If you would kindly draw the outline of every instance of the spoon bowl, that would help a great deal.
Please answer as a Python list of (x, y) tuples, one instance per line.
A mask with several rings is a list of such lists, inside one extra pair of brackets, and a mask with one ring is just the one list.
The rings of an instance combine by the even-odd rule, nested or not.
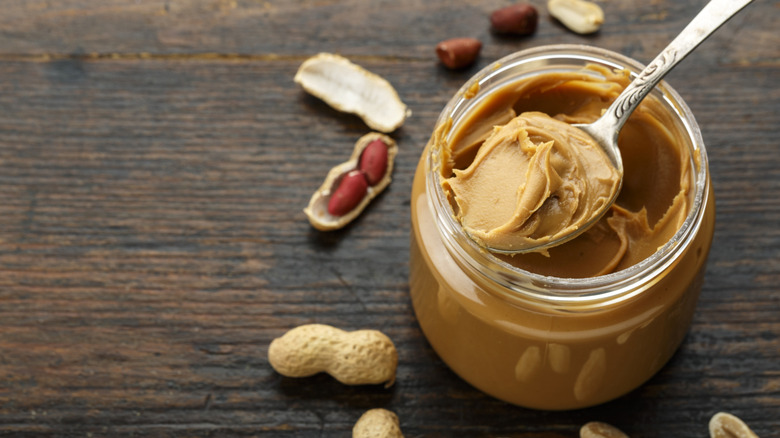
[(633, 112), (650, 92), (676, 65), (727, 21), (754, 0), (711, 0), (693, 19), (683, 30), (651, 63), (646, 66), (620, 94), (599, 119), (589, 124), (577, 124), (573, 125), (588, 134), (603, 150), (620, 176), (618, 188), (613, 194), (611, 199), (581, 226), (569, 233), (543, 241), (537, 245), (520, 248), (504, 248), (486, 247), (489, 251), (501, 254), (514, 254), (543, 251), (566, 242), (575, 238), (593, 226), (610, 208), (618, 196), (622, 183), (624, 170), (622, 159), (617, 140), (620, 130)]

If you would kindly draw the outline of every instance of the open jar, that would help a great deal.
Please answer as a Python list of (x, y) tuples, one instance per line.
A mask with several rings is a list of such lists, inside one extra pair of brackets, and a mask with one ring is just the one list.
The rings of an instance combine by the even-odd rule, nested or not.
[[(662, 82), (646, 99), (649, 108), (639, 109), (631, 118), (651, 117), (654, 122), (632, 127), (630, 119), (619, 140), (626, 167), (623, 188), (616, 204), (637, 214), (650, 229), (665, 228), (648, 244), (624, 238), (603, 239), (589, 232), (542, 255), (500, 256), (486, 251), (468, 237), (455, 216), (451, 196), (441, 185), (458, 150), (443, 150), (482, 129), (489, 132), (498, 119), (495, 102), (511, 101), (514, 109), (567, 113), (597, 112), (610, 104), (608, 98), (591, 96), (587, 90), (600, 89), (599, 81), (622, 70), (626, 81), (643, 67), (639, 63), (616, 53), (588, 46), (559, 45), (539, 47), (512, 54), (486, 67), (463, 85), (442, 111), (434, 133), (419, 162), (412, 189), (411, 216), (410, 292), (417, 319), (430, 344), (454, 372), (478, 389), (507, 402), (530, 408), (557, 410), (581, 408), (609, 401), (634, 389), (654, 375), (676, 351), (689, 327), (699, 294), (714, 227), (714, 203), (705, 150), (700, 131), (689, 108), (672, 88)], [(606, 270), (586, 267), (604, 257), (603, 252), (642, 246), (647, 254), (626, 256)], [(684, 206), (676, 214), (654, 212), (665, 197)], [(671, 138), (680, 164), (671, 164), (660, 138)], [(505, 98), (518, 89), (533, 96), (517, 96), (522, 102)], [(615, 224), (604, 222), (601, 234)], [(558, 86), (572, 79), (576, 86)], [(553, 81), (539, 79), (562, 74)], [(522, 86), (529, 83), (541, 84), (538, 88)], [(678, 179), (667, 189), (669, 177)]]

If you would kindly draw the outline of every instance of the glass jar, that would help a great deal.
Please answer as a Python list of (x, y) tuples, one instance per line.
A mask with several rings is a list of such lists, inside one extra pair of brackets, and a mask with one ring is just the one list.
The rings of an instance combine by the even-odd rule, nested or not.
[[(680, 130), (690, 154), (689, 210), (681, 226), (667, 243), (641, 262), (616, 272), (587, 278), (567, 278), (543, 275), (518, 268), (480, 248), (463, 232), (443, 191), (436, 168), (440, 152), (432, 139), (423, 151), (414, 179), (411, 203), (410, 293), (419, 325), (433, 348), (455, 373), (478, 389), (501, 400), (529, 408), (559, 410), (580, 408), (607, 402), (636, 388), (656, 373), (676, 351), (689, 328), (699, 294), (714, 229), (714, 204), (706, 153), (700, 131), (689, 108), (672, 88), (663, 82), (650, 94), (656, 97), (675, 122), (666, 128)], [(456, 127), (483, 97), (511, 82), (548, 72), (577, 71), (590, 64), (637, 73), (643, 68), (639, 63), (616, 53), (588, 46), (557, 45), (539, 47), (512, 54), (486, 67), (467, 82), (444, 108), (437, 122), (437, 129), (444, 125)]]

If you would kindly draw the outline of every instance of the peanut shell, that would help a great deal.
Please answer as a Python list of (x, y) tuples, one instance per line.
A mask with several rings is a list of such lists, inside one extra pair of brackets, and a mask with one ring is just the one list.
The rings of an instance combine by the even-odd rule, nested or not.
[(548, 7), (549, 13), (569, 29), (580, 34), (588, 34), (593, 33), (599, 30), (604, 21), (604, 12), (598, 4), (585, 0), (548, 0)]
[(377, 408), (366, 411), (354, 425), (352, 436), (354, 438), (403, 438), (399, 420), (396, 414), (391, 411), (381, 408)]
[(340, 382), (349, 385), (379, 384), (384, 383), (389, 388), (395, 381), (398, 358), (395, 346), (387, 336), (376, 330), (360, 330), (349, 332), (325, 324), (308, 324), (294, 328), (272, 341), (268, 350), (268, 361), (275, 370), (286, 377), (307, 377), (324, 371)]
[[(375, 197), (390, 184), (395, 157), (398, 151), (397, 143), (391, 138), (379, 133), (373, 132), (362, 136), (355, 144), (352, 154), (348, 160), (332, 168), (327, 175), (323, 183), (313, 194), (307, 207), (303, 210), (313, 227), (322, 231), (329, 231), (342, 228), (359, 216), (369, 203)], [(387, 146), (387, 168), (382, 178), (374, 185), (369, 185), (363, 198), (351, 211), (339, 216), (328, 213), (328, 206), (329, 200), (342, 178), (351, 171), (358, 169), (360, 158), (365, 148), (373, 141), (378, 139), (382, 140)]]
[(329, 53), (321, 53), (306, 60), (299, 68), (294, 78), (295, 82), (299, 84), (309, 93), (321, 99), (334, 108), (340, 111), (357, 115), (371, 128), (381, 132), (388, 133), (400, 127), (411, 112), (401, 100), (393, 86), (385, 79), (371, 72), (341, 56)]
[(597, 422), (589, 422), (582, 426), (580, 430), (580, 438), (629, 438), (626, 434), (617, 428), (609, 424), (601, 422)]
[(741, 419), (729, 413), (723, 412), (717, 412), (711, 419), (708, 426), (709, 426), (710, 438), (759, 438)]

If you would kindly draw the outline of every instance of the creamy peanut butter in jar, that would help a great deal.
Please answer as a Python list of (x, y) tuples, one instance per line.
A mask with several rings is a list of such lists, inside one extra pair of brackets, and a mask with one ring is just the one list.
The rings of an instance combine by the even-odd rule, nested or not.
[[(504, 149), (549, 147), (552, 140), (540, 138), (517, 121), (519, 116), (534, 118), (537, 114), (570, 124), (592, 122), (603, 112), (642, 66), (619, 54), (587, 46), (557, 45), (524, 50), (495, 62), (470, 79), (445, 107), (418, 164), (412, 191), (412, 219), (410, 285), (413, 306), (421, 328), (436, 352), (459, 376), (487, 394), (520, 406), (551, 410), (574, 409), (603, 403), (633, 390), (654, 375), (670, 359), (688, 330), (699, 293), (714, 226), (714, 203), (704, 145), (692, 113), (676, 92), (663, 82), (651, 93), (621, 131), (619, 142), (625, 168), (622, 186), (616, 202), (595, 226), (573, 240), (539, 253), (500, 255), (489, 252), (467, 231), (472, 224), (486, 224), (502, 233), (527, 231), (527, 224), (505, 226), (503, 218), (517, 205), (501, 205), (519, 184)], [(556, 185), (568, 191), (588, 190), (589, 184), (573, 189), (555, 175)], [(560, 162), (568, 153), (556, 155), (558, 169), (576, 168)], [(552, 195), (556, 214), (564, 195)], [(600, 164), (588, 164), (590, 174), (600, 171)], [(552, 227), (534, 225), (537, 235)], [(507, 140), (494, 138), (512, 128)]]

